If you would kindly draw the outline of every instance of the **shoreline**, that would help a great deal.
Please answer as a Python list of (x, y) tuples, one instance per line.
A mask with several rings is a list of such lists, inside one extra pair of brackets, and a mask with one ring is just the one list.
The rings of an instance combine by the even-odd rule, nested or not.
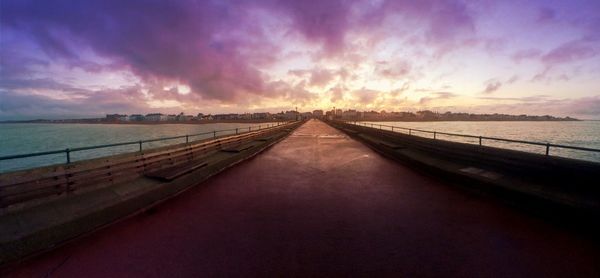
[[(291, 120), (241, 120), (221, 120), (199, 121), (162, 121), (158, 122), (136, 121), (127, 122), (107, 121), (47, 121), (43, 120), (23, 121), (0, 121), (0, 125), (3, 124), (96, 124), (129, 125), (154, 125), (177, 124), (196, 125), (226, 123), (262, 123), (285, 122)], [(355, 120), (342, 120), (348, 122), (572, 122), (595, 121), (600, 121), (600, 120), (574, 119), (564, 120), (516, 120), (518, 119), (512, 120), (508, 119), (502, 120), (485, 120), (479, 119), (475, 120), (449, 120), (445, 119), (439, 120), (405, 120), (383, 119), (359, 119)]]
[(6, 121), (0, 122), (0, 124), (99, 124), (122, 125), (156, 125), (175, 124), (198, 125), (207, 124), (230, 123), (243, 123), (241, 124), (250, 123), (265, 123), (286, 122), (286, 120), (212, 120), (210, 121), (187, 121), (183, 122), (177, 121), (146, 122), (145, 121), (133, 122), (124, 122), (92, 121)]

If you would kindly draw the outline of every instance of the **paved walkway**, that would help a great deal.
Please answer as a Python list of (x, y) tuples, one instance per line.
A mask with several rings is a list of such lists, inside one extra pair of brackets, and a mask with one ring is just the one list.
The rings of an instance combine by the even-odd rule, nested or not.
[(261, 276), (378, 276), (413, 277), (417, 276), (536, 277), (542, 276), (599, 277), (600, 253), (598, 245), (497, 203), (447, 186), (382, 157), (368, 148), (319, 121), (309, 121), (284, 140), (257, 157), (228, 170), (199, 186), (145, 214), (130, 219), (43, 256), (17, 269), (12, 275), (27, 277), (40, 277), (50, 274), (57, 277), (94, 277)]

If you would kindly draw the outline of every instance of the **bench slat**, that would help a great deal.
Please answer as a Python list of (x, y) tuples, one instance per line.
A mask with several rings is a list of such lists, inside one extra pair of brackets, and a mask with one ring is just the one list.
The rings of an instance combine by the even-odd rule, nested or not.
[(255, 146), (256, 145), (252, 142), (249, 143), (241, 144), (240, 145), (224, 148), (223, 147), (222, 151), (227, 152), (238, 153), (251, 148)]
[(196, 161), (189, 164), (175, 166), (162, 169), (144, 174), (148, 177), (153, 178), (164, 181), (171, 181), (179, 177), (192, 172), (207, 165), (207, 162), (203, 161)]

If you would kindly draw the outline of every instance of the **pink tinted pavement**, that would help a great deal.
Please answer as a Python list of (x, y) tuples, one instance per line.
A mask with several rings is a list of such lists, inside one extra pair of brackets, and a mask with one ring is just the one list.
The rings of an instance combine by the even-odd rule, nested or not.
[(256, 157), (228, 170), (148, 212), (119, 223), (18, 266), (10, 275), (18, 277), (85, 277), (276, 276), (376, 276), (545, 277), (600, 277), (600, 249), (596, 242), (480, 196), (464, 192), (385, 158), (320, 121), (312, 120), (297, 129), (292, 135)]

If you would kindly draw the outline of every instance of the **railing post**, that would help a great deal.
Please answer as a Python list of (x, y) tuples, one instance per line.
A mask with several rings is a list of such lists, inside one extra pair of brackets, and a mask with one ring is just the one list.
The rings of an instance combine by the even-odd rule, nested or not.
[(139, 151), (142, 152), (142, 141), (141, 140), (138, 142), (139, 146)]
[(186, 135), (186, 144), (189, 143), (189, 135)]
[(216, 138), (216, 130), (214, 130), (213, 133), (213, 138)]
[(251, 126), (248, 127), (248, 132), (252, 131), (251, 130)]
[(382, 129), (382, 125), (381, 124), (379, 125), (380, 131)]
[(433, 135), (434, 133), (433, 139), (436, 139), (436, 132), (434, 130), (434, 132)]
[(548, 143), (546, 143), (546, 156), (550, 155), (549, 154), (550, 144)]
[(412, 131), (413, 130), (409, 129), (409, 135), (411, 135)]
[(258, 128), (259, 131), (261, 129), (261, 125), (259, 125)]
[(479, 144), (481, 147), (482, 143), (482, 136), (479, 136)]
[(70, 154), (70, 149), (68, 148), (66, 149), (65, 149), (67, 164), (71, 163)]
[(391, 126), (391, 131), (394, 132), (394, 126)]

